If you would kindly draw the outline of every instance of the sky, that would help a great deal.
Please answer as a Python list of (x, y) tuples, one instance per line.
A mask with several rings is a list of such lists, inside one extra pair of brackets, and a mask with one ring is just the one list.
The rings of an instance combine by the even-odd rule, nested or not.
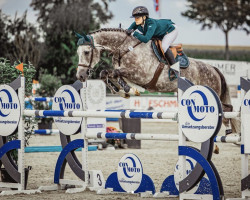
[[(205, 30), (201, 31), (201, 25), (193, 21), (188, 20), (188, 18), (181, 16), (181, 12), (185, 11), (187, 9), (186, 4), (186, 0), (161, 0), (161, 18), (171, 19), (177, 26), (179, 33), (175, 43), (180, 43), (192, 45), (225, 45), (225, 38), (224, 34), (220, 29), (216, 28), (209, 30)], [(112, 12), (114, 16), (107, 24), (103, 24), (102, 27), (118, 27), (121, 22), (123, 28), (128, 28), (134, 19), (130, 18), (133, 8), (140, 5), (146, 6), (148, 8), (151, 18), (159, 19), (159, 14), (155, 12), (153, 0), (117, 0), (114, 2), (109, 3), (109, 8)], [(5, 13), (14, 17), (17, 10), (18, 16), (23, 14), (25, 10), (28, 10), (28, 20), (33, 23), (36, 23), (36, 12), (32, 10), (29, 6), (31, 0), (0, 0), (0, 8)], [(234, 46), (250, 46), (250, 33), (248, 36), (245, 32), (241, 31), (232, 30), (229, 34), (229, 45)], [(102, 0), (94, 0), (100, 2)]]

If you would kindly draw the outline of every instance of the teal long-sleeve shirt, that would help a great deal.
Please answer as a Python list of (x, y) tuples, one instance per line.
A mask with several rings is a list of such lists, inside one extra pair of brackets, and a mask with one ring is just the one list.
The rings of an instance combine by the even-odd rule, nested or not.
[(142, 42), (147, 43), (150, 39), (151, 41), (152, 37), (162, 40), (165, 35), (173, 31), (176, 28), (172, 25), (175, 24), (169, 19), (160, 19), (158, 20), (150, 18), (147, 18), (145, 21), (144, 28), (140, 25), (136, 25), (136, 23), (134, 21), (128, 29), (131, 30), (131, 29), (135, 30), (137, 29), (144, 34), (137, 33), (139, 32), (134, 32), (133, 36), (135, 37)]

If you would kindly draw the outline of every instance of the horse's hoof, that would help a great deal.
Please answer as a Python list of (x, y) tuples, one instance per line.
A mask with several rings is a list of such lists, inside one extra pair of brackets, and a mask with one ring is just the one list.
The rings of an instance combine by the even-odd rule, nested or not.
[(226, 135), (228, 135), (232, 133), (232, 129), (227, 129), (225, 132)]
[(216, 154), (219, 154), (219, 147), (216, 145), (215, 144), (214, 151), (212, 151)]
[(135, 96), (140, 96), (140, 92), (136, 89), (135, 90)]
[(130, 95), (129, 94), (125, 94), (124, 98), (129, 99), (130, 97)]
[(119, 91), (118, 94), (122, 97), (128, 99), (130, 98), (130, 95), (121, 91)]
[(129, 93), (130, 90), (130, 86), (126, 85), (125, 85), (123, 89), (124, 89), (125, 93)]

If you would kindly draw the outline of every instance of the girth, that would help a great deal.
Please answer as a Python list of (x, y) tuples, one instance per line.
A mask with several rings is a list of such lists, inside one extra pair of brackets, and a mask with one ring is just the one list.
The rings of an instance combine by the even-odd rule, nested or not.
[(159, 78), (160, 74), (161, 74), (163, 69), (164, 69), (165, 64), (161, 62), (160, 62), (157, 68), (151, 81), (145, 85), (143, 87), (148, 90), (156, 90), (156, 84)]

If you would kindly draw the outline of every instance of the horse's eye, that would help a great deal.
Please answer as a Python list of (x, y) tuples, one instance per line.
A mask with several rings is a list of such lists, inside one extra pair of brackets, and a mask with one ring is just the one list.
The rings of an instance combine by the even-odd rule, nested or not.
[(84, 53), (86, 56), (89, 55), (90, 52), (89, 51), (85, 51)]

